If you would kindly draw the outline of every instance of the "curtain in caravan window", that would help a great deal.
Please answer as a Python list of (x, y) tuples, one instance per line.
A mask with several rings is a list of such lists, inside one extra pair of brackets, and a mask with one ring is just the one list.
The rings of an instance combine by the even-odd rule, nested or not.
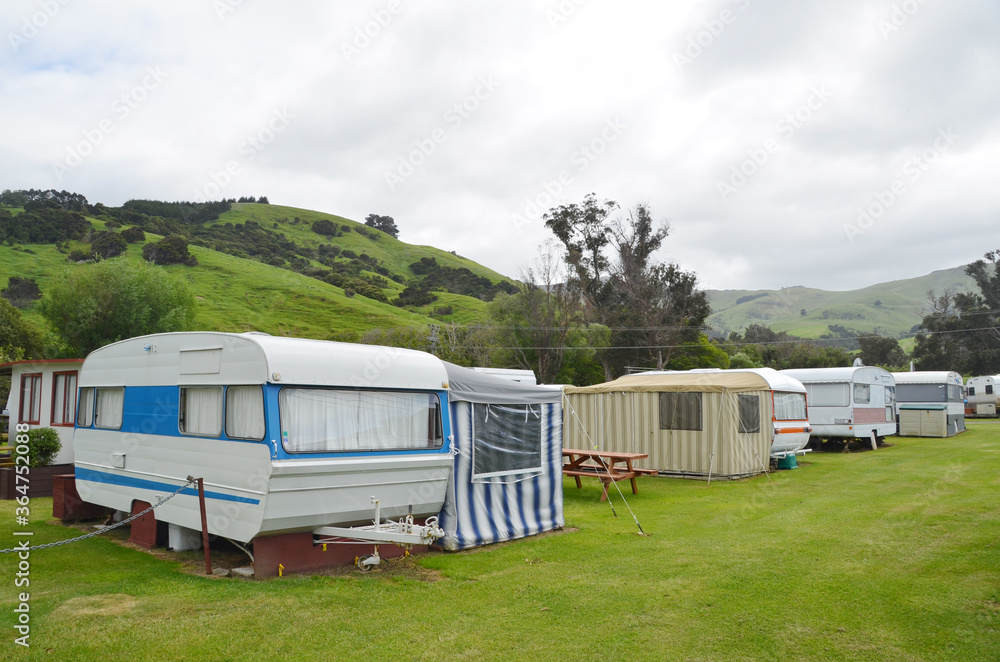
[(438, 421), (440, 414), (437, 396), (429, 393), (296, 388), (288, 387), (280, 391), (279, 402), (283, 441), (288, 452), (329, 452), (439, 448), (443, 442)]
[[(541, 429), (541, 406), (533, 405), (473, 404), (473, 482), (514, 482), (542, 474)], [(505, 479), (497, 481), (487, 479), (501, 477)]]
[(89, 427), (93, 424), (94, 412), (94, 388), (90, 387), (80, 388), (79, 397), (79, 413), (77, 421), (78, 426), (83, 427)]
[(760, 403), (758, 395), (752, 395), (738, 394), (739, 423), (739, 433), (756, 433), (760, 431)]
[(108, 429), (121, 429), (123, 418), (124, 387), (96, 389), (96, 414), (95, 423), (96, 427)]
[(265, 428), (263, 393), (262, 387), (255, 385), (246, 386), (231, 386), (226, 389), (226, 436), (235, 439), (245, 439), (260, 440), (264, 438)]
[(660, 429), (666, 429), (702, 431), (702, 392), (660, 392), (659, 400)]
[(773, 396), (774, 400), (774, 415), (776, 420), (805, 420), (807, 419), (805, 394), (784, 392), (775, 392)]
[(220, 436), (222, 429), (222, 387), (181, 387), (180, 394), (179, 430), (184, 434), (204, 436)]
[(815, 407), (845, 407), (850, 405), (850, 393), (848, 384), (844, 383), (817, 383), (806, 385), (809, 398), (809, 405)]
[(871, 388), (869, 384), (853, 384), (854, 404), (869, 404), (871, 400), (870, 393)]

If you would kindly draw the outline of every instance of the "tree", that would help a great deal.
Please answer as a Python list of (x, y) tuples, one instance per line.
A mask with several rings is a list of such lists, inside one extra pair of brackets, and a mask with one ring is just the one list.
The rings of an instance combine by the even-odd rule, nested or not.
[(906, 361), (906, 355), (896, 339), (873, 334), (859, 334), (857, 338), (861, 351), (860, 358), (865, 365), (874, 366), (903, 367)]
[(8, 360), (18, 360), (38, 358), (42, 356), (43, 346), (43, 334), (34, 324), (23, 318), (22, 313), (5, 298), (0, 297), (0, 356), (4, 357), (0, 362)]
[(683, 356), (685, 364), (707, 361), (713, 366), (723, 358), (705, 349), (701, 339), (701, 330), (710, 312), (706, 293), (698, 288), (696, 274), (681, 270), (678, 265), (655, 262), (654, 256), (670, 232), (667, 223), (655, 223), (648, 205), (638, 204), (624, 217), (611, 215), (619, 206), (610, 200), (598, 201), (594, 194), (588, 194), (581, 205), (571, 204), (551, 209), (543, 218), (565, 248), (564, 259), (571, 271), (567, 283), (584, 302), (586, 319), (612, 328), (610, 347), (598, 353), (608, 378), (622, 374), (628, 366), (649, 366), (662, 369)]
[(91, 250), (94, 255), (104, 259), (116, 257), (123, 254), (128, 249), (128, 243), (121, 234), (105, 230), (97, 232), (93, 235), (91, 242)]
[(985, 253), (983, 258), (966, 266), (966, 274), (973, 278), (979, 289), (979, 293), (958, 293), (948, 290), (939, 295), (932, 291), (927, 293), (931, 311), (922, 320), (913, 351), (914, 362), (920, 370), (955, 370), (965, 374), (988, 375), (1000, 372), (1000, 274), (996, 271), (1000, 263), (1000, 251), (994, 250)]
[(41, 291), (35, 280), (30, 278), (15, 276), (10, 276), (7, 287), (0, 291), (0, 296), (7, 300), (17, 308), (22, 309), (28, 306), (41, 297)]
[(329, 237), (336, 236), (338, 235), (338, 230), (336, 225), (331, 221), (327, 219), (320, 219), (312, 223), (311, 230), (318, 234)]
[(373, 213), (368, 215), (365, 220), (365, 225), (376, 229), (386, 233), (395, 238), (398, 238), (399, 231), (392, 216), (381, 216)]
[(528, 267), (524, 270), (516, 293), (496, 295), (488, 310), (491, 319), (498, 324), (498, 336), (503, 346), (512, 347), (517, 366), (534, 371), (540, 383), (555, 383), (562, 370), (571, 334), (582, 322), (580, 301), (573, 291), (564, 284), (565, 279), (557, 251), (549, 241), (542, 247), (534, 269)]
[(197, 258), (189, 252), (188, 241), (185, 237), (175, 234), (165, 236), (160, 242), (146, 244), (143, 248), (143, 257), (148, 261), (158, 265), (183, 264), (190, 266), (197, 266)]
[(62, 276), (52, 287), (41, 303), (42, 314), (60, 337), (71, 355), (81, 357), (104, 345), (133, 336), (190, 329), (193, 322), (195, 302), (190, 289), (182, 279), (173, 277), (163, 269), (145, 262), (133, 263), (124, 258), (115, 258), (90, 265)]

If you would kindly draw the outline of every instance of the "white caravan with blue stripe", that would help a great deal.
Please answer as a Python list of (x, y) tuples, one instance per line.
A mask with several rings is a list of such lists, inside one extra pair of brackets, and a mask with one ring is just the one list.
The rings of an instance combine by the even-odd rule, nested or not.
[[(446, 372), (443, 363), (431, 354), (404, 349), (248, 334), (188, 332), (145, 336), (115, 343), (92, 352), (81, 367), (74, 443), (77, 489), (85, 501), (128, 512), (136, 501), (153, 503), (185, 484), (187, 476), (204, 477), (209, 533), (245, 543), (260, 535), (314, 530), (318, 527), (371, 521), (373, 496), (380, 498), (383, 517), (430, 516), (440, 512), (453, 466)], [(156, 519), (192, 529), (201, 529), (197, 491), (188, 488), (156, 510)]]

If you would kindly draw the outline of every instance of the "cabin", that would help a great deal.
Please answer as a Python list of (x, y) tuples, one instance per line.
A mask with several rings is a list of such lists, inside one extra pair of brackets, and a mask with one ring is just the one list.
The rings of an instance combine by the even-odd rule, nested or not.
[[(383, 518), (435, 518), (443, 506), (453, 463), (447, 375), (443, 362), (430, 354), (403, 349), (251, 334), (187, 332), (151, 335), (117, 342), (92, 352), (81, 365), (74, 442), (77, 491), (85, 501), (119, 511), (134, 512), (185, 485), (189, 476), (204, 478), (208, 533), (252, 548), (256, 576), (278, 574), (280, 564), (289, 572), (328, 566), (314, 543), (314, 535), (331, 535), (327, 529), (372, 522), (377, 510)], [(189, 487), (154, 511), (156, 520), (177, 530), (201, 531), (198, 492)], [(159, 532), (143, 542), (152, 547), (162, 537)]]
[(817, 439), (842, 439), (847, 440), (875, 438), (876, 442), (881, 442), (885, 436), (896, 434), (895, 383), (892, 373), (881, 368), (864, 366), (858, 363), (851, 367), (788, 369), (781, 372), (800, 381), (807, 389), (809, 406), (809, 424), (812, 429), (811, 436)]
[(670, 476), (705, 478), (719, 477), (740, 478), (766, 472), (771, 458), (781, 458), (801, 451), (809, 440), (806, 388), (799, 382), (770, 368), (741, 370), (696, 370), (684, 372), (650, 372), (624, 376), (610, 382), (587, 387), (565, 387), (564, 444), (566, 448), (595, 448), (599, 450), (648, 454), (649, 458), (635, 462), (636, 466)]
[(505, 377), (461, 367), (445, 362), (449, 385), (448, 394), (451, 422), (454, 433), (455, 464), (439, 522), (445, 534), (438, 543), (447, 550), (455, 550), (526, 537), (564, 527), (562, 467), (562, 394), (559, 390), (511, 380)]
[(1000, 375), (970, 377), (965, 384), (966, 396), (967, 397), (965, 415), (975, 417), (996, 417), (1000, 400)]
[(27, 424), (30, 428), (51, 427), (58, 433), (62, 447), (52, 464), (56, 465), (72, 463), (74, 458), (72, 441), (76, 414), (77, 380), (83, 359), (51, 359), (41, 360), (18, 361), (0, 364), (0, 376), (11, 377), (11, 388), (5, 408), (9, 413), (9, 424), (12, 430), (16, 424)]
[(965, 417), (964, 383), (961, 375), (953, 371), (915, 371), (892, 373), (896, 383), (896, 397), (898, 405), (898, 416), (899, 434), (903, 436), (926, 437), (950, 437), (966, 430)]

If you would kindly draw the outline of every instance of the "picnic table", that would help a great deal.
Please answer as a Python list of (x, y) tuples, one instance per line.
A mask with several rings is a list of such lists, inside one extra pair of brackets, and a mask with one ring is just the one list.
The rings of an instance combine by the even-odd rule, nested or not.
[(617, 452), (595, 450), (573, 449), (563, 449), (563, 457), (569, 459), (563, 466), (563, 475), (574, 477), (578, 488), (582, 487), (580, 477), (593, 476), (601, 480), (603, 486), (601, 501), (607, 500), (607, 489), (612, 481), (630, 480), (633, 494), (637, 494), (636, 477), (645, 474), (656, 474), (655, 470), (633, 468), (633, 461), (646, 458), (648, 454)]

